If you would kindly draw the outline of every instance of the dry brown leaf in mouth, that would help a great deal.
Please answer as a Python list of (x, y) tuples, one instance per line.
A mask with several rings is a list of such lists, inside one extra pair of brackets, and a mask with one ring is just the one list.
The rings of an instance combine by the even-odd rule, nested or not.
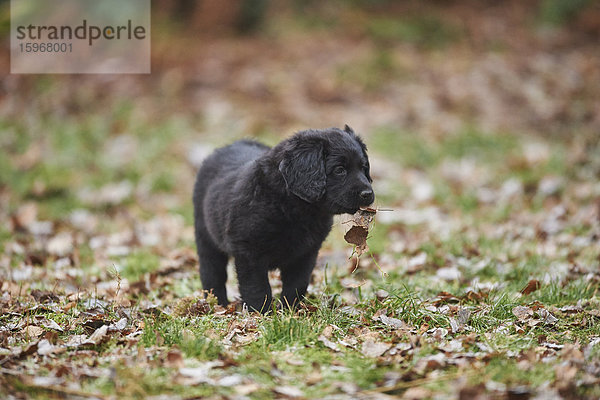
[(374, 217), (378, 210), (371, 208), (366, 208), (364, 209), (359, 209), (353, 216), (352, 221), (356, 225), (363, 227), (368, 231), (374, 219)]
[(360, 209), (352, 216), (352, 219), (346, 222), (352, 225), (350, 229), (344, 234), (344, 239), (349, 243), (355, 245), (353, 253), (356, 257), (356, 261), (352, 273), (358, 266), (358, 258), (363, 254), (368, 251), (367, 238), (377, 210), (372, 208), (366, 208)]
[(363, 209), (360, 209), (353, 215), (351, 220), (347, 221), (352, 224), (351, 228), (345, 234), (344, 238), (347, 242), (356, 246), (355, 251), (357, 257), (359, 257), (368, 250), (366, 240), (368, 236), (369, 230), (377, 210), (372, 208), (367, 208)]
[(344, 238), (348, 243), (353, 244), (362, 249), (366, 248), (366, 240), (368, 233), (367, 229), (359, 225), (354, 225), (345, 234)]

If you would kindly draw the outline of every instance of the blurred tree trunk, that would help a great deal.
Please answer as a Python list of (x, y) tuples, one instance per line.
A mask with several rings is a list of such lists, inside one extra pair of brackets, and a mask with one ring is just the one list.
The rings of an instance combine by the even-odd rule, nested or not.
[(263, 21), (268, 9), (268, 0), (155, 0), (153, 6), (156, 12), (174, 20), (182, 25), (191, 29), (206, 32), (215, 32), (220, 33), (227, 32), (250, 33), (257, 30)]

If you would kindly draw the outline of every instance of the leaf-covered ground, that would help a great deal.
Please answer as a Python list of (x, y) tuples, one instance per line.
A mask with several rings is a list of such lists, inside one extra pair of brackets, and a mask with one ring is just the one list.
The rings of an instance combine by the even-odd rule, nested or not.
[[(465, 6), (460, 1), (434, 6), (345, 7), (284, 11), (270, 17), (262, 32), (251, 37), (215, 36), (182, 31), (157, 23), (153, 30), (153, 74), (149, 76), (2, 76), (0, 105), (0, 398), (253, 398), (461, 398), (555, 399), (600, 397), (600, 85), (600, 60), (593, 34), (600, 25), (595, 5), (568, 26), (549, 25), (546, 8), (514, 2)], [(305, 305), (295, 313), (275, 311), (266, 316), (247, 313), (237, 303), (223, 309), (201, 290), (193, 239), (191, 193), (196, 168), (211, 148), (246, 136), (272, 144), (298, 129), (347, 124), (361, 132), (369, 146), (374, 184), (379, 210), (358, 267), (343, 239), (349, 216), (340, 217), (322, 250)], [(235, 277), (231, 274), (229, 294), (236, 296)], [(280, 291), (276, 272), (271, 285)]]

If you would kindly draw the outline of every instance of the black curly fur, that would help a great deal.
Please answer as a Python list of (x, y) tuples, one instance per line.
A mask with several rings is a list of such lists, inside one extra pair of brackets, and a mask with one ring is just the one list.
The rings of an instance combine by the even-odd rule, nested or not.
[(282, 302), (293, 308), (304, 296), (322, 243), (331, 229), (334, 214), (353, 213), (363, 206), (370, 205), (374, 200), (365, 143), (347, 126), (342, 130), (336, 128), (302, 131), (271, 148), (253, 141), (243, 140), (217, 150), (204, 161), (198, 173), (194, 189), (195, 232), (203, 289), (212, 291), (222, 305), (228, 304), (225, 284), (227, 277), (226, 265), (230, 255), (234, 260), (242, 299), (250, 308), (264, 312), (270, 309), (272, 297), (267, 273), (270, 269), (279, 268), (283, 285)]

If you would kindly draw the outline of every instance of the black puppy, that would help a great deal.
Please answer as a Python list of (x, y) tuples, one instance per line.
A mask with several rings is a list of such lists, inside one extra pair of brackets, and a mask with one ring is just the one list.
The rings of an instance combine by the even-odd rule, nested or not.
[(230, 255), (234, 258), (242, 300), (253, 309), (264, 312), (270, 310), (271, 290), (268, 279), (268, 270), (280, 268), (283, 288), (281, 301), (292, 308), (305, 295), (320, 247), (331, 228), (334, 214), (354, 213), (361, 207), (370, 205), (374, 200), (365, 143), (346, 125), (343, 131), (336, 128), (302, 131), (272, 148), (253, 141), (243, 140), (217, 150), (204, 161), (198, 173), (194, 189), (195, 232), (203, 289), (212, 291), (222, 306), (228, 303), (225, 285), (227, 278), (226, 266)]

